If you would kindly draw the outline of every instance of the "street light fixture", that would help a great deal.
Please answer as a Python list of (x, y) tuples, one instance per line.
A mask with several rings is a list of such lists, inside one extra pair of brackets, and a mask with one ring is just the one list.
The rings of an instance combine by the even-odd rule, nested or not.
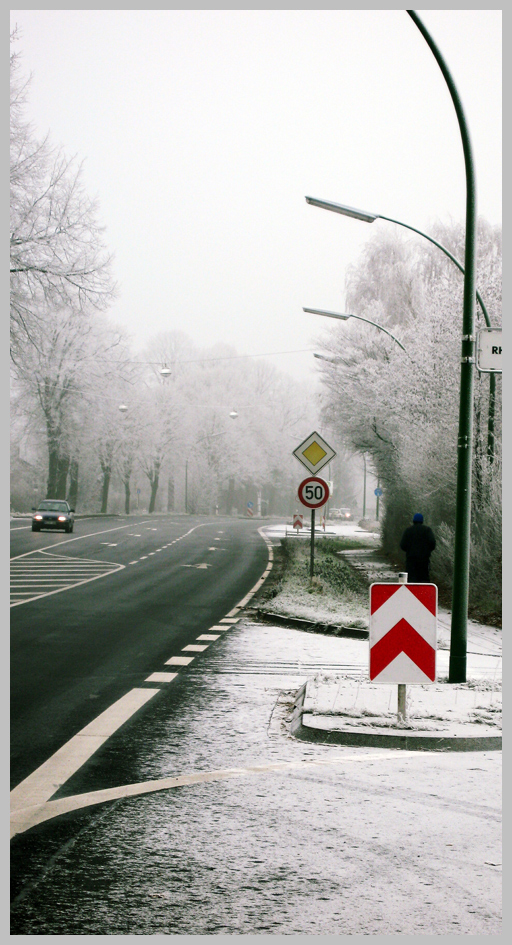
[(118, 408), (121, 413), (125, 415), (128, 410), (128, 407), (124, 404), (120, 404)]
[[(432, 237), (420, 230), (410, 225), (384, 215), (360, 210), (341, 204), (330, 201), (320, 200), (306, 196), (306, 203), (366, 222), (372, 223), (377, 219), (381, 219), (403, 227), (421, 236), (430, 242), (443, 252), (457, 267), (464, 276), (465, 269), (457, 258), (444, 246)], [(496, 374), (491, 372), (489, 384), (488, 437), (487, 435), (487, 453), (490, 463), (494, 463), (494, 427), (496, 392)], [(477, 288), (475, 294), (484, 318), (487, 327), (491, 328), (491, 322), (486, 307)]]
[[(459, 125), (465, 164), (466, 192), (465, 250), (462, 326), (461, 373), (459, 411), (455, 533), (453, 574), (451, 636), (450, 645), (449, 683), (466, 682), (467, 654), (467, 626), (469, 591), (472, 457), (473, 449), (473, 365), (475, 361), (474, 308), (476, 293), (475, 268), (476, 254), (476, 183), (473, 153), (469, 131), (459, 94), (447, 65), (438, 47), (415, 10), (406, 10), (408, 14), (418, 28), (434, 56), (448, 87)], [(376, 214), (364, 214), (356, 209), (317, 200), (316, 205), (369, 222), (377, 218)], [(306, 198), (310, 204), (315, 202), (313, 198)]]
[(344, 320), (344, 321), (353, 318), (366, 322), (376, 327), (390, 336), (400, 347), (403, 350), (407, 353), (403, 344), (388, 330), (372, 320), (357, 315), (336, 313), (331, 311), (308, 308), (303, 308), (303, 312), (316, 314), (337, 319)]

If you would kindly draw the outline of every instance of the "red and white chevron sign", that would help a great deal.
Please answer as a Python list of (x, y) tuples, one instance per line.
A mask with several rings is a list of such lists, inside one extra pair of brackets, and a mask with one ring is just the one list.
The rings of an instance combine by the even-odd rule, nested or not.
[(369, 672), (370, 680), (386, 683), (404, 684), (409, 683), (424, 684), (436, 681), (437, 612), (437, 586), (433, 584), (372, 584), (370, 588), (369, 661)]

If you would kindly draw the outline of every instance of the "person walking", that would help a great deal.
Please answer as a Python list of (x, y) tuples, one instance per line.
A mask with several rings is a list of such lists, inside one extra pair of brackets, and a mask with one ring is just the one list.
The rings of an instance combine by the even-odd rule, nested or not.
[(404, 531), (400, 543), (400, 548), (406, 553), (406, 566), (408, 577), (408, 583), (430, 583), (429, 568), (430, 555), (436, 546), (436, 539), (430, 527), (425, 526), (422, 513), (415, 513), (413, 517), (413, 524)]

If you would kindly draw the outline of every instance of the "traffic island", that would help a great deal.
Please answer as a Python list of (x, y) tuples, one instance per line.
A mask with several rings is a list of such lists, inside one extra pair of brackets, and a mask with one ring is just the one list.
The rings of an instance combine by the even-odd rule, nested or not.
[(409, 750), (462, 751), (496, 750), (502, 748), (501, 713), (502, 706), (501, 687), (492, 681), (478, 680), (456, 685), (407, 686), (407, 721), (399, 720), (397, 714), (397, 685), (374, 685), (365, 680), (336, 676), (316, 676), (305, 683), (297, 693), (290, 722), (290, 733), (300, 740), (325, 744), (356, 746), (399, 748)]

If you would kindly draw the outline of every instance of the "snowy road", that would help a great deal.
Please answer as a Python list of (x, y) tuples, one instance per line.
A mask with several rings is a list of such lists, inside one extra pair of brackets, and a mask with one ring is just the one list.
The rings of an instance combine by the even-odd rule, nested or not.
[(500, 753), (413, 753), (301, 744), (286, 734), (291, 695), (314, 669), (365, 662), (367, 644), (242, 621), (216, 642), (215, 647), (173, 681), (172, 686), (134, 723), (120, 730), (59, 792), (60, 797), (172, 777), (182, 778), (178, 786), (82, 809), (18, 836), (13, 843), (13, 934), (424, 934), (497, 934), (500, 930)]

